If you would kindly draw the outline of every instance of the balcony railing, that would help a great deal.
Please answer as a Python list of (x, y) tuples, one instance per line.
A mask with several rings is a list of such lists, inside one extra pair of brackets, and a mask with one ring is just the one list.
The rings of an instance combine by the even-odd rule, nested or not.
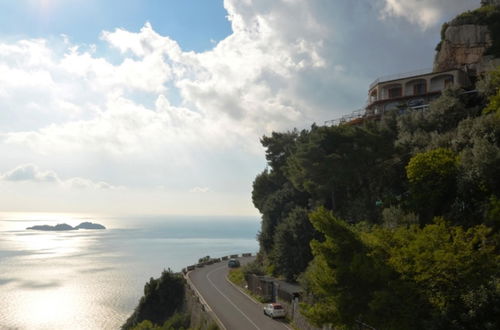
[[(372, 113), (367, 112), (366, 109), (360, 109), (336, 119), (325, 121), (324, 124), (326, 126), (338, 126), (343, 124), (356, 123), (360, 123), (367, 118), (368, 120), (380, 118), (380, 116), (384, 114), (385, 110), (382, 110)], [(420, 104), (416, 106), (408, 106), (407, 109), (425, 111), (429, 109), (429, 103), (425, 104)]]
[(403, 79), (421, 75), (429, 74), (433, 72), (433, 68), (426, 68), (424, 69), (416, 70), (414, 71), (396, 74), (384, 76), (378, 78), (373, 82), (370, 84), (369, 88), (370, 90), (376, 85), (379, 83), (384, 82), (395, 80)]

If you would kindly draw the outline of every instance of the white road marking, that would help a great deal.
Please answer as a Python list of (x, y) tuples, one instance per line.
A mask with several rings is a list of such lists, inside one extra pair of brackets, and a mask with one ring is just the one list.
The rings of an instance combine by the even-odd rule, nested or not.
[[(251, 301), (255, 304), (261, 306), (262, 304), (257, 301), (252, 297), (245, 292), (235, 284), (229, 280), (230, 279), (226, 276), (225, 280), (241, 293), (244, 295)], [(286, 328), (290, 330), (294, 330), (291, 328), (287, 325), (284, 323), (280, 322), (278, 323), (282, 325)]]
[(217, 268), (207, 273), (206, 277), (207, 279), (210, 283), (226, 300), (244, 316), (256, 329), (260, 330), (260, 328), (235, 304), (219, 289), (217, 288), (213, 282), (209, 277), (212, 273), (221, 269), (226, 268), (226, 266), (222, 266), (222, 267)]
[(198, 290), (193, 283), (190, 277), (190, 275), (192, 271), (189, 271), (185, 276), (185, 277), (189, 284), (190, 288), (194, 290), (202, 302), (202, 306), (203, 304), (207, 309), (207, 313), (212, 313), (216, 320), (216, 323), (218, 323), (218, 326), (222, 328), (222, 330), (227, 330), (227, 329), (218, 316), (210, 307), (206, 301), (203, 296)]

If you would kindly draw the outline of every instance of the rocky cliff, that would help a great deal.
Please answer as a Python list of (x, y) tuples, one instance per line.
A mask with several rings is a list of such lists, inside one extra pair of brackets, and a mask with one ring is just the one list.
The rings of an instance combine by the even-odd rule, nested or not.
[(437, 52), (434, 63), (434, 71), (436, 72), (459, 68), (468, 72), (472, 75), (480, 74), (485, 71), (489, 70), (500, 64), (500, 0), (486, 0), (481, 8), (461, 14), (450, 22), (443, 25), (441, 36), (441, 41), (437, 48)]
[(492, 5), (496, 6), (500, 6), (500, 0), (481, 0), (481, 5), (483, 6)]

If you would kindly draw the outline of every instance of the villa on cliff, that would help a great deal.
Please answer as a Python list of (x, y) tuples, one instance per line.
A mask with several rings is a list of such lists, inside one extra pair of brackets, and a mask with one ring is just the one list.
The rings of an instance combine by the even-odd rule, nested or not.
[[(441, 41), (436, 48), (437, 51), (432, 69), (423, 70), (378, 78), (368, 88), (368, 100), (363, 108), (335, 120), (326, 121), (324, 125), (357, 125), (366, 120), (375, 120), (380, 118), (385, 112), (399, 109), (402, 113), (407, 110), (424, 110), (428, 108), (430, 103), (441, 95), (446, 88), (460, 88), (466, 90), (474, 89), (474, 82), (485, 73), (500, 66), (500, 32), (497, 21), (500, 8), (500, 0), (481, 0), (481, 8), (473, 12), (466, 13), (443, 25)], [(490, 14), (495, 12), (496, 16)]]
[(441, 72), (434, 72), (430, 69), (415, 72), (383, 77), (377, 79), (370, 85), (368, 95), (368, 101), (366, 107), (366, 116), (382, 114), (383, 112), (396, 109), (401, 106), (406, 106), (412, 108), (424, 107), (441, 94), (444, 89), (452, 87), (468, 87), (470, 84), (468, 76), (465, 72), (459, 69), (455, 69)]
[(385, 112), (403, 108), (417, 110), (426, 110), (429, 106), (430, 102), (438, 98), (445, 89), (450, 88), (466, 88), (471, 85), (469, 75), (464, 71), (460, 69), (454, 69), (438, 72), (434, 72), (431, 68), (417, 71), (388, 76), (380, 77), (370, 84), (368, 94), (368, 99), (364, 108), (342, 117), (338, 119), (325, 122), (326, 125), (354, 125), (359, 124), (368, 119), (378, 119)]

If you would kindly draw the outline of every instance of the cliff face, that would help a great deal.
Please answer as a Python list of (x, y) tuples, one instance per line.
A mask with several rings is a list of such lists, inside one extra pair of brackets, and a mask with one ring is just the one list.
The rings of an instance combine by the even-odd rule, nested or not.
[(492, 38), (488, 26), (482, 25), (477, 25), (467, 24), (469, 25), (451, 26), (447, 27), (445, 31), (445, 37), (436, 56), (434, 64), (434, 71), (444, 71), (457, 68), (476, 70), (478, 66), (484, 65), (484, 57), (486, 52), (492, 45)]
[(481, 0), (481, 4), (482, 6), (491, 5), (500, 6), (500, 0)]
[(473, 75), (478, 74), (491, 69), (500, 64), (498, 48), (500, 40), (499, 30), (500, 18), (500, 7), (490, 4), (471, 12), (467, 12), (460, 15), (452, 21), (443, 26), (441, 43), (438, 46), (438, 51), (435, 58), (434, 67), (434, 72), (444, 71), (457, 68), (464, 69)]

